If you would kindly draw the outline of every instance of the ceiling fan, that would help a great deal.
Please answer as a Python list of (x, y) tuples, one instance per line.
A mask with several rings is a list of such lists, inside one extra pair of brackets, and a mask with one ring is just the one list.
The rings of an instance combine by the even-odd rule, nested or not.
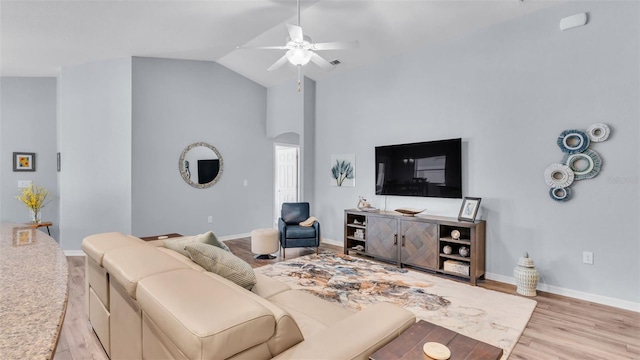
[(298, 67), (298, 82), (300, 85), (300, 68), (311, 61), (322, 69), (329, 71), (335, 69), (335, 65), (318, 55), (317, 51), (328, 50), (340, 50), (360, 47), (358, 41), (338, 42), (313, 43), (310, 37), (304, 34), (300, 22), (300, 0), (297, 0), (297, 25), (287, 24), (287, 28), (289, 35), (286, 39), (285, 45), (279, 46), (243, 47), (237, 47), (241, 49), (287, 50), (283, 56), (266, 70), (271, 71), (276, 70), (288, 62)]

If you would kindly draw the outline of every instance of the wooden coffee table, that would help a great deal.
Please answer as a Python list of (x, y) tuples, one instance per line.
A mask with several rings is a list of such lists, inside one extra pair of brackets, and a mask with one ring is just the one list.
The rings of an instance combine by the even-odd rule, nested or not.
[(380, 349), (370, 356), (370, 360), (409, 359), (432, 359), (423, 352), (423, 345), (427, 342), (438, 342), (447, 346), (451, 352), (450, 360), (463, 359), (486, 360), (499, 360), (502, 356), (503, 350), (494, 346), (481, 342), (428, 322), (421, 320), (413, 325), (398, 337), (385, 346)]

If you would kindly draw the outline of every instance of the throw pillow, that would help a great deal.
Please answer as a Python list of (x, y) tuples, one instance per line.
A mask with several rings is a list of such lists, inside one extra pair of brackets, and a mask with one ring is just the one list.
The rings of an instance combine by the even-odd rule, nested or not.
[(186, 245), (186, 250), (193, 261), (208, 271), (213, 272), (243, 287), (248, 290), (251, 290), (257, 281), (253, 268), (247, 263), (230, 252), (225, 251), (215, 246), (198, 243)]
[(306, 220), (302, 222), (299, 223), (300, 226), (309, 227), (313, 226), (313, 225), (317, 220), (315, 217), (311, 216)]
[(217, 238), (213, 232), (211, 231), (206, 234), (211, 233), (211, 235), (210, 242), (205, 242), (208, 244), (216, 246), (228, 252), (231, 252), (230, 248), (223, 242)]
[(164, 240), (164, 245), (165, 247), (180, 253), (185, 256), (189, 257), (189, 253), (185, 250), (185, 246), (191, 244), (201, 243), (213, 245), (230, 252), (230, 249), (223, 242), (218, 239), (212, 231), (203, 234), (187, 237), (176, 239), (170, 239)]

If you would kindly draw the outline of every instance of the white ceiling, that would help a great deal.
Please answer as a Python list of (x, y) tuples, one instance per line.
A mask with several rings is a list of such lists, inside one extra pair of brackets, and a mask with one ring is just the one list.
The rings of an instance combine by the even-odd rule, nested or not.
[[(284, 45), (287, 34), (285, 23), (296, 23), (296, 2), (292, 0), (206, 0), (196, 1), (136, 0), (106, 1), (94, 0), (50, 1), (0, 0), (0, 76), (56, 76), (61, 67), (108, 59), (137, 56), (215, 61), (267, 87), (296, 78), (296, 68), (289, 64), (273, 72), (267, 70), (285, 51), (235, 49), (239, 46)], [(362, 0), (302, 0), (301, 24), (304, 32), (316, 42), (359, 40), (360, 49), (318, 52), (328, 60), (338, 59), (343, 63), (333, 72), (326, 72), (311, 64), (304, 66), (304, 74), (316, 80), (437, 42), (515, 18), (560, 3), (555, 1), (525, 0), (471, 0), (467, 1), (405, 0), (366, 1)]]

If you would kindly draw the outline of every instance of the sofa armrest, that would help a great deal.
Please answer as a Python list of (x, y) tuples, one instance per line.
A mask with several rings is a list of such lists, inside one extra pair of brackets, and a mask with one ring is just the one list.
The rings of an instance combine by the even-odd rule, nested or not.
[(293, 359), (369, 359), (369, 356), (395, 338), (416, 322), (414, 314), (397, 306), (387, 303), (379, 303), (368, 307), (334, 324), (275, 357), (276, 360)]

